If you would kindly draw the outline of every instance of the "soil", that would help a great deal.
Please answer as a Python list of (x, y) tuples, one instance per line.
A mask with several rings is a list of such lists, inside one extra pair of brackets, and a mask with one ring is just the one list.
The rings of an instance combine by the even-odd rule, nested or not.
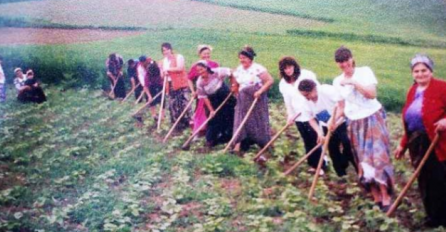
[(84, 29), (53, 29), (31, 28), (0, 28), (0, 45), (11, 45), (34, 44), (64, 44), (83, 43), (104, 40), (109, 40), (122, 37), (139, 35), (145, 32), (141, 31), (124, 31), (116, 30)]

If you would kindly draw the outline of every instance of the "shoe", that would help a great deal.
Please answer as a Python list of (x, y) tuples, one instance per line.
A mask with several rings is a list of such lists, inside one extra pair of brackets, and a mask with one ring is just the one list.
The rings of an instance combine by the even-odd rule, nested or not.
[(324, 170), (320, 169), (319, 174), (319, 176), (324, 176), (325, 174)]
[(375, 202), (374, 204), (379, 207), (380, 210), (382, 210), (383, 206), (381, 201), (379, 202)]
[(387, 205), (383, 205), (381, 206), (381, 210), (383, 213), (387, 213), (391, 206), (391, 204)]

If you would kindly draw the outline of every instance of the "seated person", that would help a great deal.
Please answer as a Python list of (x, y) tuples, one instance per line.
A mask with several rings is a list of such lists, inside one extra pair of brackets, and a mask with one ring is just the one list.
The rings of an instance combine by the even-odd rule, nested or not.
[(34, 77), (34, 74), (32, 70), (28, 70), (26, 75), (24, 75), (22, 69), (17, 67), (14, 71), (15, 75), (14, 83), (16, 90), (17, 88), (18, 94), (17, 99), (21, 102), (30, 102), (41, 103), (45, 101), (46, 101), (46, 97), (42, 89), (39, 85), (37, 81)]

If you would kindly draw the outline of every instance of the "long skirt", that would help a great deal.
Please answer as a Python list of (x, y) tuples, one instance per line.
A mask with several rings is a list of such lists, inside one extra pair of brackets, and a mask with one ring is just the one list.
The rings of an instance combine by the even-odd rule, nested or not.
[[(159, 93), (162, 91), (163, 87), (164, 86), (160, 85), (153, 84), (149, 86), (149, 90), (150, 94), (152, 97), (153, 98)], [(149, 104), (150, 106), (151, 107), (156, 106), (156, 105), (161, 103), (161, 96), (160, 96), (154, 100)]]
[(47, 100), (42, 88), (40, 86), (38, 87), (32, 87), (32, 88), (27, 90), (21, 91), (17, 97), (17, 99), (21, 102), (25, 103), (30, 102), (37, 103), (39, 104), (44, 102)]
[(126, 94), (125, 85), (122, 75), (121, 77), (119, 77), (115, 87), (114, 90), (115, 98), (125, 98)]
[(6, 88), (5, 84), (0, 84), (0, 102), (4, 102), (6, 99)]
[(368, 117), (363, 119), (349, 121), (348, 132), (352, 146), (353, 155), (358, 158), (358, 166), (361, 183), (368, 191), (370, 188), (370, 184), (374, 184), (378, 183), (386, 186), (389, 194), (393, 194), (394, 176), (393, 166), (391, 163), (389, 146), (390, 148), (389, 134), (386, 126), (385, 117), (386, 119), (385, 111), (382, 109)]
[[(176, 90), (175, 89), (174, 91), (172, 87), (170, 87), (169, 94), (169, 107), (171, 122), (172, 124), (176, 122), (176, 121), (184, 110), (188, 103), (190, 99), (190, 91), (187, 87)], [(187, 128), (189, 125), (192, 114), (192, 112), (191, 108), (189, 108), (176, 127), (176, 131), (181, 131)]]
[[(209, 121), (208, 126), (206, 133), (206, 140), (209, 146), (215, 146), (215, 145), (229, 142), (232, 136), (233, 131), (234, 115), (236, 102), (235, 98), (231, 96), (229, 100), (225, 104), (216, 114), (214, 118)], [(230, 90), (224, 83), (221, 88), (215, 93), (207, 97), (215, 111), (230, 93)]]
[[(202, 99), (198, 99), (194, 117), (194, 123), (193, 132), (195, 133), (198, 129), (207, 119), (206, 113), (204, 100)], [(206, 131), (206, 125), (202, 130), (202, 131)]]
[[(140, 96), (143, 92), (143, 88), (142, 86), (138, 86), (135, 90), (134, 92), (135, 98), (135, 100), (138, 100)], [(137, 102), (140, 103), (144, 100), (141, 99)], [(147, 100), (147, 96), (145, 96), (146, 98)]]
[[(418, 177), (418, 187), (425, 209), (428, 218), (434, 225), (438, 225), (446, 226), (446, 161), (440, 162), (437, 157), (434, 150), (424, 165)], [(429, 138), (425, 132), (414, 132), (409, 134), (408, 146), (412, 164), (414, 168), (417, 168), (428, 148), (430, 144)]]
[[(233, 144), (242, 143), (242, 150), (249, 150), (249, 145), (253, 144), (257, 144), (258, 146), (263, 147), (268, 143), (271, 138), (270, 134), (270, 130), (268, 106), (268, 98), (266, 93), (263, 93), (260, 97), (257, 103), (243, 128), (235, 139)], [(260, 89), (260, 86), (254, 85), (255, 86), (244, 87), (239, 93), (237, 97), (237, 103), (235, 109), (234, 125), (233, 129), (234, 133), (236, 132), (246, 115), (254, 100), (254, 93)]]

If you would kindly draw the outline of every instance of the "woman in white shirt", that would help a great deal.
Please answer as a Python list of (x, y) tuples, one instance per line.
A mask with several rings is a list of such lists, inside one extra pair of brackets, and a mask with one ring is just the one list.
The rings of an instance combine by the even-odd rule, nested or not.
[(261, 147), (265, 146), (270, 141), (270, 131), (268, 107), (268, 101), (267, 92), (274, 82), (273, 79), (266, 69), (266, 68), (261, 65), (254, 62), (254, 57), (257, 55), (251, 47), (245, 47), (238, 54), (240, 64), (237, 68), (234, 73), (235, 80), (238, 87), (237, 104), (235, 108), (234, 131), (238, 129), (241, 123), (255, 99), (258, 99), (257, 103), (245, 125), (234, 141), (235, 146), (234, 151), (247, 150), (251, 144), (256, 144)]
[[(325, 140), (324, 136), (328, 131), (327, 124), (330, 117), (341, 98), (335, 87), (326, 84), (318, 85), (312, 80), (302, 80), (298, 86), (299, 92), (308, 100), (305, 102), (307, 110), (301, 113), (310, 117), (310, 124), (313, 129), (318, 135), (318, 141)], [(341, 177), (347, 174), (346, 170), (348, 167), (350, 161), (357, 171), (356, 162), (352, 153), (350, 141), (347, 134), (347, 126), (345, 120), (342, 120), (333, 132), (328, 145), (329, 154), (333, 162), (333, 166), (338, 176)], [(317, 124), (316, 119), (322, 126), (322, 128)]]
[(236, 101), (232, 95), (230, 98), (220, 110), (216, 113), (215, 111), (227, 97), (230, 93), (230, 89), (224, 82), (226, 78), (232, 78), (232, 74), (230, 68), (215, 68), (211, 69), (208, 62), (204, 60), (200, 60), (196, 65), (197, 74), (199, 75), (196, 84), (196, 90), (198, 99), (204, 102), (204, 104), (208, 110), (210, 117), (213, 117), (207, 125), (206, 136), (206, 147), (212, 147), (219, 144), (226, 143), (231, 139), (233, 131), (234, 113), (234, 109)]
[(3, 58), (4, 57), (0, 56), (0, 102), (4, 102), (6, 99), (6, 87), (5, 85), (6, 81), (4, 71), (2, 67)]
[(387, 211), (391, 203), (391, 195), (393, 192), (394, 174), (393, 167), (391, 163), (389, 147), (390, 145), (388, 132), (385, 120), (386, 116), (383, 108), (376, 98), (376, 90), (377, 80), (370, 67), (356, 67), (350, 50), (342, 46), (335, 53), (335, 59), (338, 66), (344, 73), (334, 79), (333, 84), (341, 95), (343, 100), (339, 105), (341, 110), (348, 120), (348, 132), (352, 145), (353, 154), (357, 157), (358, 163), (358, 171), (360, 183), (368, 190), (372, 193), (375, 203), (381, 207), (382, 211)]
[[(282, 94), (287, 112), (287, 120), (290, 124), (297, 113), (306, 111), (306, 99), (299, 93), (298, 88), (299, 83), (303, 80), (313, 80), (318, 86), (319, 84), (314, 73), (308, 70), (302, 69), (300, 67), (296, 60), (292, 57), (284, 57), (279, 62), (279, 69), (281, 78), (282, 78), (279, 84), (279, 90)], [(296, 126), (303, 140), (306, 152), (307, 153), (315, 147), (318, 143), (318, 134), (311, 128), (310, 121), (311, 117), (302, 113), (301, 115), (295, 119)], [(311, 168), (312, 172), (316, 170), (322, 150), (320, 147), (307, 159), (308, 164)], [(324, 162), (323, 170), (327, 169)], [(321, 169), (321, 174), (325, 173)]]

